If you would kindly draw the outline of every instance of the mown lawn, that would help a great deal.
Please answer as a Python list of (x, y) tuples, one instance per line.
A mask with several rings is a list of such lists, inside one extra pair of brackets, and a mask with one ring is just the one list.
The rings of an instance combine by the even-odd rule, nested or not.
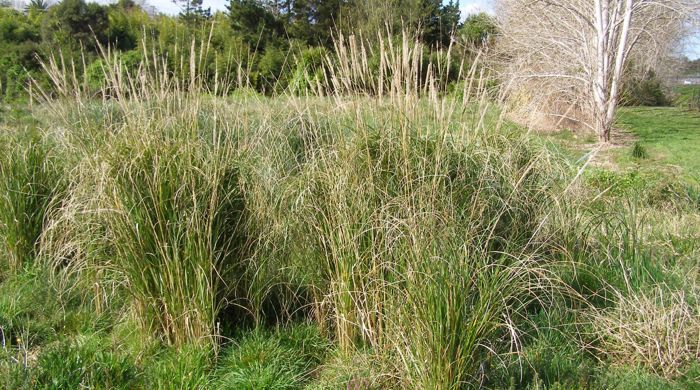
[(634, 163), (647, 168), (664, 168), (669, 167), (680, 172), (684, 177), (696, 180), (700, 179), (700, 113), (673, 107), (636, 107), (620, 109), (618, 123), (621, 128), (629, 132), (636, 138), (638, 143), (648, 150), (648, 159), (633, 158), (630, 147), (625, 148), (616, 156), (620, 164)]

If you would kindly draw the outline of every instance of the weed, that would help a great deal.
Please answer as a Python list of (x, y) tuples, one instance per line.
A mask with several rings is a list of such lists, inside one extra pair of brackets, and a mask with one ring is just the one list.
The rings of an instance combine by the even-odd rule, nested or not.
[(207, 346), (187, 344), (174, 348), (165, 348), (145, 360), (143, 370), (145, 371), (141, 380), (144, 388), (193, 389), (208, 388), (210, 381), (210, 374), (213, 351)]

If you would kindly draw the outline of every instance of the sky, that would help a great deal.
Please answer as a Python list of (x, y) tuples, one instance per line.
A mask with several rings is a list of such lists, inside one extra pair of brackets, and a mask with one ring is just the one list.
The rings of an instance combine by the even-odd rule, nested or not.
[(482, 12), (486, 12), (493, 13), (493, 0), (480, 0), (466, 1), (462, 0), (464, 1), (460, 1), (460, 7), (462, 19), (471, 14)]

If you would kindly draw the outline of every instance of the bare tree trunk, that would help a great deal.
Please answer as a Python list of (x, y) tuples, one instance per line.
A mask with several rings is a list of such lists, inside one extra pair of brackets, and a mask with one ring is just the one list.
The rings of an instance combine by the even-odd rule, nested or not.
[(605, 112), (607, 97), (608, 61), (606, 44), (608, 40), (608, 35), (607, 26), (609, 21), (607, 17), (608, 0), (595, 0), (594, 5), (594, 28), (596, 35), (596, 60), (594, 72), (596, 76), (592, 86), (593, 87), (592, 94), (594, 101), (593, 107), (595, 119), (595, 130), (601, 142), (603, 142), (606, 125), (605, 121), (601, 113)]
[(610, 142), (612, 129), (613, 127), (613, 122), (607, 120), (602, 116), (597, 122), (596, 126), (596, 130), (598, 135), (599, 142), (606, 143)]
[[(597, 77), (593, 87), (592, 95), (594, 100), (595, 129), (601, 142), (609, 142), (619, 101), (620, 85), (628, 50), (628, 41), (632, 19), (632, 13), (634, 5), (634, 0), (624, 0), (624, 4), (613, 0), (594, 0), (594, 8), (593, 25), (596, 35), (596, 53), (597, 57), (595, 73)], [(610, 67), (614, 61), (614, 68)]]

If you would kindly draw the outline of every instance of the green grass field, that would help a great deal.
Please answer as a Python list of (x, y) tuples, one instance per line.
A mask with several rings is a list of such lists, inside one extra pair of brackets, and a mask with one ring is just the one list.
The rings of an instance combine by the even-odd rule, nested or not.
[(693, 179), (697, 182), (700, 178), (700, 128), (700, 112), (673, 107), (638, 107), (620, 109), (618, 124), (623, 129), (630, 132), (640, 144), (649, 150), (648, 161), (633, 158), (627, 150), (623, 151), (619, 156), (619, 162), (633, 162), (642, 165), (650, 165), (654, 168), (662, 168), (669, 165), (685, 177)]

